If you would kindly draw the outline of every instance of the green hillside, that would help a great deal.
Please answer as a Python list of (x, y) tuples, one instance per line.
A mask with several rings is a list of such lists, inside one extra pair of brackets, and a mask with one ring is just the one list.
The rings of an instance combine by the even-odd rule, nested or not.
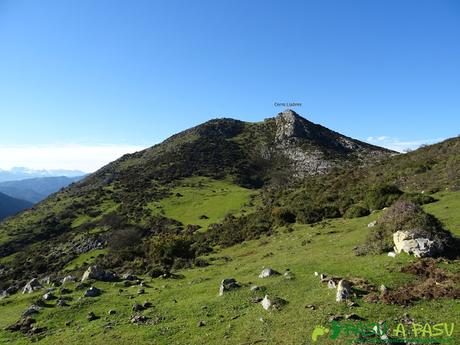
[[(27, 344), (37, 339), (43, 344), (71, 343), (76, 344), (107, 344), (116, 340), (118, 344), (247, 344), (311, 344), (311, 334), (316, 325), (330, 327), (329, 316), (354, 313), (370, 322), (386, 321), (394, 328), (398, 321), (409, 317), (419, 323), (455, 323), (460, 312), (458, 301), (450, 299), (420, 300), (407, 307), (365, 302), (361, 297), (353, 300), (358, 304), (352, 308), (335, 302), (335, 290), (328, 289), (313, 273), (317, 271), (344, 277), (363, 278), (376, 287), (384, 283), (391, 290), (415, 280), (413, 275), (399, 272), (400, 267), (416, 260), (406, 255), (391, 258), (385, 255), (362, 257), (353, 255), (353, 247), (364, 239), (368, 231), (367, 224), (380, 216), (379, 212), (370, 216), (350, 220), (340, 219), (323, 222), (313, 225), (295, 225), (292, 230), (277, 228), (275, 235), (248, 242), (205, 256), (211, 266), (177, 271), (181, 279), (155, 279), (144, 277), (148, 285), (145, 295), (138, 295), (139, 286), (123, 287), (118, 283), (95, 282), (94, 285), (102, 289), (102, 295), (93, 299), (81, 298), (82, 292), (75, 289), (74, 282), (65, 286), (70, 290), (68, 307), (53, 307), (53, 301), (34, 317), (40, 327), (47, 327), (46, 336), (29, 337), (6, 331), (0, 331), (0, 339), (9, 344)], [(443, 192), (436, 195), (439, 201), (427, 206), (427, 210), (441, 219), (449, 230), (460, 236), (460, 215), (449, 210), (460, 207), (460, 192)], [(17, 295), (0, 301), (1, 318), (0, 329), (17, 320), (24, 309), (44, 293)], [(266, 312), (260, 304), (250, 301), (256, 296), (263, 296), (266, 292), (283, 298), (289, 302), (283, 310)], [(142, 326), (130, 323), (133, 304), (150, 301), (154, 306), (138, 313), (149, 317), (150, 322)], [(261, 279), (257, 276), (265, 265), (283, 272), (288, 269), (294, 274), (294, 279), (288, 280), (282, 276)], [(218, 288), (221, 280), (230, 277), (237, 279), (244, 286), (219, 297)], [(318, 344), (348, 344), (351, 338), (343, 335), (336, 339), (320, 338)], [(459, 261), (437, 264), (450, 272), (460, 273)], [(254, 284), (264, 287), (265, 291), (253, 293), (248, 288)], [(90, 310), (101, 318), (90, 322), (85, 318)], [(456, 328), (449, 344), (456, 344), (459, 334)], [(116, 310), (115, 315), (108, 315), (108, 310)], [(315, 310), (309, 309), (306, 305), (315, 305)]]
[[(392, 330), (398, 325), (453, 323), (459, 314), (460, 280), (458, 240), (449, 235), (460, 236), (460, 214), (456, 211), (460, 205), (460, 138), (455, 138), (405, 154), (399, 154), (352, 139), (310, 122), (290, 110), (259, 123), (247, 123), (230, 119), (213, 120), (180, 133), (149, 149), (122, 157), (81, 181), (51, 196), (31, 209), (0, 223), (0, 343), (26, 344), (37, 341), (44, 344), (104, 344), (116, 342), (123, 344), (311, 344), (313, 328), (320, 325), (331, 330), (318, 338), (318, 344), (345, 344), (357, 340), (355, 335), (336, 334), (338, 327), (360, 327), (382, 321)], [(418, 259), (403, 253), (393, 257), (387, 255), (388, 247), (370, 244), (392, 242), (393, 227), (402, 230), (404, 218), (394, 210), (399, 204), (414, 210), (415, 226), (432, 226), (429, 230), (444, 234), (451, 243), (449, 249), (432, 258)], [(320, 281), (321, 272), (335, 279), (346, 278), (353, 283), (352, 304), (335, 302), (335, 290)], [(119, 277), (112, 282), (94, 279), (84, 283), (70, 282), (61, 287), (61, 279), (70, 274), (79, 280), (90, 264)], [(30, 294), (18, 293), (32, 278), (47, 279), (45, 286), (56, 297), (43, 301), (44, 289)], [(260, 302), (266, 294), (288, 301), (280, 310), (265, 311)], [(235, 278), (241, 286), (219, 297), (219, 284), (226, 278)], [(31, 320), (20, 316), (30, 305), (38, 305), (40, 310), (31, 316), (35, 322), (31, 324), (14, 324)], [(264, 267), (271, 267), (282, 274), (264, 279), (258, 277)], [(82, 297), (90, 285), (102, 289), (99, 297)], [(457, 329), (453, 335), (440, 340), (428, 340), (458, 343)], [(382, 224), (388, 215), (394, 214), (391, 226)], [(127, 273), (135, 274), (139, 280), (120, 278)], [(373, 227), (367, 226), (376, 219), (382, 222)], [(256, 291), (249, 290), (254, 284), (261, 287)]]

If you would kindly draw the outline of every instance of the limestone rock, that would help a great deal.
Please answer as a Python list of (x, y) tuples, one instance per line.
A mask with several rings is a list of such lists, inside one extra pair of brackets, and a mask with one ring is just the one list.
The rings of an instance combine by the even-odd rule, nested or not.
[(277, 275), (280, 275), (280, 273), (276, 271), (271, 268), (267, 267), (269, 268), (264, 268), (260, 274), (259, 273), (259, 278), (266, 278)]
[(28, 293), (32, 293), (43, 288), (38, 279), (36, 278), (34, 278), (28, 282), (24, 287), (22, 291), (23, 294)]
[(102, 281), (115, 281), (117, 278), (115, 274), (111, 272), (107, 271), (104, 270), (99, 267), (94, 265), (95, 266), (90, 266), (84, 273), (81, 280), (83, 282), (89, 279), (92, 279)]
[(219, 295), (221, 296), (227, 291), (240, 287), (240, 284), (233, 278), (227, 278), (222, 281), (219, 290)]
[(445, 249), (443, 243), (437, 240), (433, 240), (429, 238), (424, 237), (416, 230), (411, 231), (398, 231), (393, 234), (394, 248), (395, 252), (399, 254), (399, 253), (404, 252), (408, 254), (413, 255), (416, 257), (430, 257), (437, 254), (442, 252)]
[(96, 297), (100, 295), (101, 294), (101, 290), (95, 287), (90, 287), (89, 289), (85, 291), (84, 296), (85, 297)]
[(350, 282), (347, 281), (343, 279), (339, 281), (337, 288), (336, 297), (336, 301), (339, 302), (348, 299), (352, 292), (351, 286)]

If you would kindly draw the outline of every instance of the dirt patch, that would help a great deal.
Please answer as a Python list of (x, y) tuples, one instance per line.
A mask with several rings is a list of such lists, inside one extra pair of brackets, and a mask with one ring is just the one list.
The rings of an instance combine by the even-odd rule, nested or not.
[(430, 258), (428, 259), (421, 259), (413, 262), (408, 265), (401, 268), (401, 272), (415, 275), (418, 279), (413, 282), (404, 285), (393, 290), (389, 290), (381, 291), (380, 294), (376, 292), (372, 292), (365, 296), (364, 300), (370, 302), (382, 302), (386, 304), (408, 305), (417, 300), (429, 300), (443, 298), (451, 298), (455, 299), (460, 297), (460, 291), (459, 287), (460, 279), (460, 274), (447, 272), (438, 266), (438, 263), (443, 260)]

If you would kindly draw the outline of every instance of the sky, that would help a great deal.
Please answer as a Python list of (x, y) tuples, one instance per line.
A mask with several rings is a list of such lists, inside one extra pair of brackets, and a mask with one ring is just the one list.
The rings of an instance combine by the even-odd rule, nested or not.
[(151, 146), (180, 131), (215, 117), (230, 117), (248, 121), (260, 121), (285, 109), (274, 103), (297, 102), (303, 104), (293, 109), (307, 119), (357, 139), (403, 151), (460, 134), (460, 2), (455, 0), (291, 1), (250, 0), (214, 1), (44, 0), (0, 0), (0, 169), (22, 166), (38, 169), (77, 169), (90, 172), (127, 152), (132, 152)]

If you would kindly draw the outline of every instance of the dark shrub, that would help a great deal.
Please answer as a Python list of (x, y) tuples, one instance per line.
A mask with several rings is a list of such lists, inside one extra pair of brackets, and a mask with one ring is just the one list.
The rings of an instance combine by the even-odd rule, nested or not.
[(376, 226), (372, 229), (366, 241), (364, 251), (368, 253), (378, 254), (393, 249), (393, 234), (398, 231), (404, 231), (415, 230), (422, 235), (432, 239), (438, 239), (443, 242), (451, 238), (450, 233), (443, 229), (442, 225), (439, 220), (432, 215), (425, 212), (422, 208), (415, 204), (405, 201), (398, 201), (387, 210), (379, 219)]
[(370, 210), (379, 210), (385, 207), (387, 207), (394, 203), (403, 193), (399, 188), (393, 185), (374, 185), (366, 194), (365, 201)]
[(347, 218), (354, 218), (366, 216), (370, 214), (370, 212), (367, 208), (360, 205), (353, 205), (349, 208), (348, 208), (344, 214), (344, 217)]
[(407, 201), (418, 205), (422, 205), (432, 203), (436, 201), (437, 200), (433, 197), (429, 195), (418, 193), (405, 193), (401, 198), (401, 200)]
[(295, 223), (296, 219), (296, 215), (288, 209), (279, 207), (276, 207), (272, 209), (272, 216), (276, 225), (284, 225), (288, 224)]

